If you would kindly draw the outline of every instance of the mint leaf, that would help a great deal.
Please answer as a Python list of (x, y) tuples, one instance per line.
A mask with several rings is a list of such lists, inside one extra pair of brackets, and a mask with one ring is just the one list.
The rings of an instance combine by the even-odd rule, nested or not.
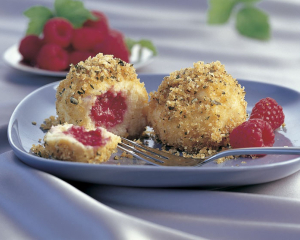
[(270, 28), (268, 16), (267, 14), (255, 7), (249, 6), (238, 11), (236, 18), (236, 27), (240, 34), (241, 34), (248, 37), (257, 39), (262, 40), (268, 40), (270, 37)]
[(86, 9), (81, 1), (65, 0), (55, 0), (54, 6), (57, 18), (58, 17), (62, 17), (67, 19), (72, 23), (75, 28), (80, 28), (86, 20), (90, 19), (94, 20), (98, 20), (97, 19), (90, 11)]
[(229, 20), (232, 10), (236, 4), (237, 2), (237, 0), (210, 0), (209, 3), (210, 6), (208, 11), (207, 22), (210, 24), (221, 24), (225, 23)]
[(136, 43), (136, 41), (130, 38), (126, 38), (125, 41), (127, 48), (131, 56), (132, 49), (133, 47)]
[(156, 54), (157, 56), (157, 52), (156, 48), (150, 40), (143, 39), (137, 42), (137, 43), (141, 45), (142, 48), (146, 48), (153, 52), (154, 57)]
[(262, 0), (238, 0), (239, 2), (246, 3), (255, 3), (260, 1)]
[(153, 43), (149, 40), (145, 39), (143, 39), (136, 41), (130, 38), (127, 38), (125, 39), (126, 45), (131, 55), (131, 51), (133, 47), (133, 46), (137, 45), (137, 44), (141, 46), (141, 51), (142, 49), (142, 48), (146, 48), (150, 50), (153, 54), (153, 56), (154, 56), (158, 54), (156, 48)]
[(51, 10), (45, 7), (41, 6), (35, 6), (30, 8), (24, 12), (24, 15), (30, 19), (26, 32), (26, 35), (39, 35), (42, 33), (44, 25), (47, 21), (49, 19), (54, 16)]

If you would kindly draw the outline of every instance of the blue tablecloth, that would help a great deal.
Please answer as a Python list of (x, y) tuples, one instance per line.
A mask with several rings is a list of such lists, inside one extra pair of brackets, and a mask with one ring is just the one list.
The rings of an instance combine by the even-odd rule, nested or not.
[[(0, 87), (1, 91), (0, 112), (0, 176), (0, 239), (194, 239), (198, 238), (219, 239), (300, 239), (300, 219), (298, 211), (300, 203), (300, 174), (296, 173), (284, 179), (269, 183), (216, 191), (205, 191), (198, 189), (150, 189), (101, 186), (84, 183), (68, 182), (26, 166), (14, 155), (7, 141), (7, 127), (11, 114), (19, 102), (32, 91), (44, 85), (62, 79), (58, 77), (36, 75), (20, 71), (11, 67), (1, 58), (0, 63)], [(159, 53), (153, 62), (138, 70), (138, 73), (167, 73), (190, 66), (197, 61), (211, 62), (218, 60), (226, 66), (226, 70), (235, 78), (271, 83), (300, 91), (300, 26), (300, 3), (296, 0), (281, 1), (277, 0), (258, 2), (258, 6), (269, 15), (272, 32), (270, 41), (253, 40), (239, 35), (235, 29), (235, 11), (227, 24), (221, 25), (208, 25), (206, 20), (208, 5), (206, 1), (189, 0), (185, 1), (158, 0), (150, 1), (117, 0), (113, 1), (105, 0), (99, 1), (88, 0), (83, 2), (87, 8), (103, 11), (107, 14), (111, 27), (122, 31), (126, 36), (136, 39), (151, 39), (157, 48)], [(32, 6), (40, 4), (53, 8), (53, 1), (11, 0), (1, 1), (0, 18), (0, 53), (4, 53), (12, 44), (17, 44), (24, 35), (28, 21), (21, 12)]]

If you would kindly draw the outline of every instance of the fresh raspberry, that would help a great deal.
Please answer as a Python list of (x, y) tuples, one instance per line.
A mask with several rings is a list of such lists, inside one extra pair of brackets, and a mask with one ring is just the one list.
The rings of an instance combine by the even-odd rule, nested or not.
[(68, 53), (60, 46), (56, 44), (50, 43), (48, 43), (43, 46), (40, 50), (37, 57), (37, 65), (39, 68), (54, 71), (60, 71), (64, 70), (68, 68), (69, 59), (68, 58)]
[(73, 31), (73, 27), (71, 23), (66, 19), (58, 17), (57, 17), (49, 20), (48, 20), (44, 26), (43, 32), (44, 38), (45, 43), (54, 43), (64, 48), (68, 46), (71, 42)]
[(85, 27), (81, 27), (83, 28), (75, 29), (74, 29), (73, 33), (72, 44), (74, 48), (78, 50), (85, 51), (92, 50), (95, 46), (97, 44), (103, 41), (106, 36), (104, 36), (101, 32), (95, 28)]
[(38, 36), (34, 35), (26, 35), (21, 41), (19, 47), (19, 51), (22, 56), (24, 60), (31, 62), (35, 61), (38, 53), (40, 49), (42, 46), (42, 41)]
[(109, 32), (109, 27), (108, 20), (106, 16), (103, 12), (95, 11), (91, 11), (91, 12), (94, 16), (98, 18), (96, 21), (91, 20), (87, 20), (83, 25), (83, 27), (87, 27), (94, 28), (100, 31), (105, 38)]
[(270, 124), (267, 122), (261, 119), (250, 119), (235, 128), (234, 128), (229, 137), (232, 148), (236, 148), (257, 147), (272, 147), (275, 141), (275, 136), (272, 128)]
[(111, 55), (114, 55), (114, 57), (119, 58), (124, 61), (128, 63), (129, 61), (129, 55), (130, 55), (125, 42), (124, 36), (121, 32), (117, 30), (111, 29), (107, 37), (102, 43), (98, 43), (94, 48), (94, 50), (93, 50), (95, 54), (100, 53)]
[(277, 129), (278, 128), (284, 123), (285, 115), (284, 115), (282, 107), (273, 99), (269, 97), (262, 99), (256, 103), (252, 110), (250, 117), (250, 119), (258, 118), (262, 119), (266, 121), (272, 126), (273, 130)]
[(88, 51), (80, 51), (76, 50), (69, 53), (69, 64), (74, 64), (74, 65), (81, 61), (83, 61), (87, 59), (89, 57), (95, 55), (92, 52)]

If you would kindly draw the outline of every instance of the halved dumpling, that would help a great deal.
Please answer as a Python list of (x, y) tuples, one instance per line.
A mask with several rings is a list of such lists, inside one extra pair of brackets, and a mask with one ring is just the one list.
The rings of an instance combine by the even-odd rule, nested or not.
[(65, 80), (61, 81), (58, 87), (56, 95), (56, 107), (58, 118), (61, 123), (71, 123), (75, 125), (84, 126), (88, 129), (93, 129), (97, 127), (103, 127), (115, 134), (124, 137), (134, 138), (139, 136), (144, 130), (147, 124), (146, 118), (148, 103), (148, 94), (143, 83), (138, 79), (135, 70), (132, 65), (110, 55), (106, 55), (98, 54), (96, 57), (87, 59), (85, 62), (81, 62), (71, 68)]
[(116, 152), (118, 143), (121, 141), (120, 137), (113, 134), (107, 131), (106, 129), (99, 127), (93, 130), (88, 130), (81, 126), (77, 126), (70, 124), (60, 125), (54, 126), (47, 132), (44, 138), (44, 145), (46, 150), (52, 158), (68, 161), (78, 162), (95, 163), (99, 163), (107, 161), (114, 152)]

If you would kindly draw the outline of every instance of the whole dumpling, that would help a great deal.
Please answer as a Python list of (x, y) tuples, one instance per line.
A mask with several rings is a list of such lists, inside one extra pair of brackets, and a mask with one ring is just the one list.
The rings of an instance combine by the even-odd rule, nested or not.
[(226, 146), (229, 142), (228, 136), (232, 130), (246, 120), (247, 116), (246, 108), (245, 93), (244, 88), (231, 75), (227, 73), (224, 66), (219, 61), (208, 64), (199, 61), (191, 68), (187, 68), (177, 71), (172, 72), (169, 76), (165, 77), (161, 84), (156, 92), (150, 93), (149, 113), (148, 120), (156, 135), (163, 143), (188, 152), (197, 152), (203, 148), (207, 147), (217, 148), (221, 146)]

